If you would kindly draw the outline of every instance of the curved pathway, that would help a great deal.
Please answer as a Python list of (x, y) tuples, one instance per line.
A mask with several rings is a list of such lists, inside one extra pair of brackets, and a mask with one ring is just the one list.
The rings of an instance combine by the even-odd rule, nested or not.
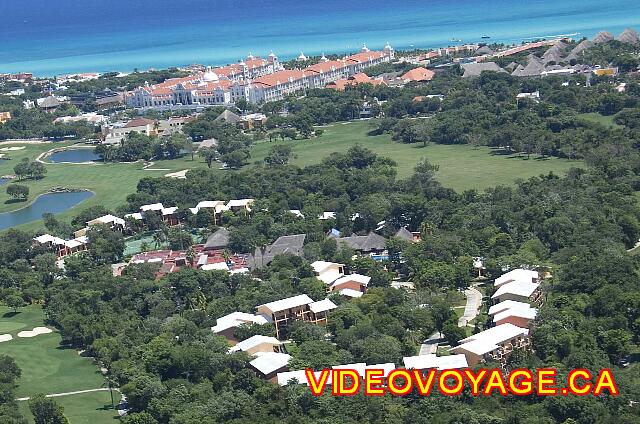
[(467, 326), (468, 322), (471, 321), (477, 317), (482, 301), (482, 293), (474, 287), (469, 287), (466, 291), (465, 289), (466, 303), (464, 313), (458, 320), (458, 326), (463, 327)]

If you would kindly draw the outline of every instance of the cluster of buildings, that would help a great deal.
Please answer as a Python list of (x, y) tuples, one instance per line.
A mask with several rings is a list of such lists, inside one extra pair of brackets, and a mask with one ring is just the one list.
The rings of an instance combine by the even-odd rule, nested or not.
[[(408, 357), (404, 357), (403, 361), (405, 369), (425, 370), (432, 369), (440, 370), (457, 369), (463, 369), (468, 367), (465, 356), (460, 354), (459, 355), (437, 356), (433, 354)], [(352, 363), (334, 366), (330, 369), (346, 369), (355, 370), (359, 376), (364, 377), (367, 370), (383, 370), (383, 384), (386, 384), (386, 380), (389, 374), (398, 367), (393, 363), (373, 364), (368, 365), (365, 363)], [(308, 385), (305, 370), (296, 370), (294, 371), (286, 371), (277, 373), (275, 380), (279, 385), (283, 386), (294, 383)], [(332, 375), (329, 374), (326, 385), (332, 385)], [(316, 380), (318, 380), (320, 371), (314, 372)]]
[(251, 55), (235, 64), (214, 68), (209, 67), (203, 72), (198, 72), (188, 77), (171, 79), (158, 84), (147, 84), (125, 94), (125, 101), (128, 106), (142, 110), (154, 109), (159, 110), (192, 109), (196, 110), (215, 105), (233, 105), (241, 99), (254, 104), (258, 104), (283, 99), (285, 95), (313, 88), (323, 88), (329, 84), (356, 74), (369, 67), (392, 60), (394, 56), (394, 50), (387, 44), (382, 51), (371, 51), (365, 46), (357, 53), (338, 60), (330, 60), (323, 56), (320, 62), (303, 69), (286, 70), (272, 51), (266, 59)]
[[(291, 356), (286, 353), (283, 341), (287, 336), (287, 328), (294, 322), (299, 320), (321, 325), (326, 324), (327, 314), (337, 307), (329, 298), (316, 302), (303, 294), (257, 306), (255, 314), (235, 312), (219, 318), (211, 331), (227, 338), (233, 344), (228, 353), (243, 351), (252, 357), (250, 364), (258, 375), (282, 386), (290, 384), (308, 384), (304, 370), (290, 370), (288, 366)], [(461, 344), (450, 349), (451, 355), (441, 356), (431, 354), (403, 357), (403, 364), (406, 369), (424, 370), (431, 369), (443, 370), (450, 369), (461, 369), (476, 365), (488, 360), (497, 361), (504, 365), (509, 354), (518, 349), (526, 349), (530, 347), (529, 329), (538, 312), (530, 303), (540, 299), (533, 294), (539, 291), (538, 272), (521, 269), (517, 269), (507, 273), (495, 280), (494, 285), (516, 299), (503, 299), (502, 294), (492, 297), (500, 301), (490, 308), (489, 313), (494, 319), (495, 326), (461, 340)], [(327, 284), (328, 293), (340, 291), (342, 286), (352, 290), (365, 290), (368, 282), (356, 274), (345, 276), (343, 264), (317, 261), (312, 264), (317, 278)], [(257, 335), (241, 341), (236, 339), (236, 331), (240, 326), (253, 324), (273, 324), (276, 337)], [(368, 365), (364, 363), (335, 365), (333, 369), (354, 369), (363, 377), (367, 369), (383, 369), (385, 377), (397, 366), (393, 363)], [(532, 293), (520, 288), (536, 286)]]
[(461, 340), (459, 345), (449, 349), (452, 353), (464, 355), (468, 364), (474, 366), (486, 360), (496, 361), (504, 365), (507, 357), (515, 350), (528, 350), (530, 346), (529, 330), (537, 315), (537, 309), (531, 305), (540, 305), (542, 301), (538, 272), (524, 269), (516, 269), (506, 273), (494, 281), (494, 285), (497, 289), (491, 298), (496, 303), (489, 308), (489, 315), (493, 317), (493, 327)]
[[(171, 226), (180, 224), (180, 213), (177, 207), (166, 207), (159, 203), (140, 206), (140, 211), (125, 215), (125, 219), (109, 214), (87, 221), (85, 228), (75, 231), (73, 240), (66, 240), (47, 234), (34, 238), (34, 243), (54, 249), (58, 257), (61, 258), (80, 251), (87, 250), (88, 240), (86, 236), (91, 227), (98, 225), (105, 225), (113, 230), (124, 233), (130, 229), (126, 220), (137, 221), (144, 221), (145, 214), (156, 214), (166, 224)], [(188, 208), (192, 214), (196, 214), (201, 210), (209, 210), (218, 224), (224, 211), (238, 212), (242, 210), (250, 213), (253, 199), (233, 199), (225, 203), (221, 201), (202, 201), (194, 208)]]
[[(589, 66), (577, 63), (584, 56), (585, 51), (596, 45), (608, 42), (616, 39), (623, 43), (634, 45), (640, 45), (640, 37), (637, 32), (631, 29), (625, 29), (617, 38), (607, 32), (600, 32), (591, 40), (583, 40), (572, 48), (561, 39), (545, 40), (525, 44), (504, 50), (495, 52), (487, 46), (483, 46), (476, 50), (472, 61), (460, 64), (464, 71), (463, 77), (470, 77), (477, 76), (483, 71), (507, 72), (516, 77), (542, 77), (556, 75), (570, 75), (580, 73), (590, 75), (603, 76), (607, 75), (614, 76), (618, 73), (617, 68), (602, 68), (598, 66)], [(526, 51), (548, 47), (542, 55), (538, 56), (532, 53), (527, 56), (526, 64), (513, 61), (503, 68), (489, 59), (506, 57), (522, 53)]]
[(343, 295), (354, 298), (360, 297), (365, 293), (371, 278), (357, 273), (345, 275), (344, 269), (344, 265), (336, 263), (323, 261), (314, 261), (311, 265), (317, 278), (325, 284), (328, 293), (337, 292)]
[(48, 234), (43, 234), (33, 239), (34, 245), (43, 247), (51, 250), (55, 252), (57, 258), (61, 258), (72, 254), (87, 250), (89, 241), (87, 236), (81, 236), (67, 240)]
[(0, 81), (6, 81), (19, 82), (23, 83), (29, 80), (33, 79), (33, 75), (34, 74), (30, 73), (20, 72), (22, 73), (0, 73)]
[(182, 132), (183, 126), (188, 123), (196, 119), (196, 115), (181, 117), (171, 117), (167, 119), (155, 120), (142, 117), (133, 119), (126, 122), (117, 122), (110, 124), (103, 124), (101, 127), (101, 134), (100, 141), (105, 144), (120, 144), (127, 136), (133, 132), (149, 136), (159, 136)]
[[(225, 337), (234, 345), (229, 349), (229, 353), (244, 352), (251, 356), (250, 366), (262, 377), (276, 382), (277, 373), (288, 371), (288, 364), (291, 357), (284, 350), (282, 340), (287, 337), (287, 329), (294, 321), (303, 321), (318, 325), (326, 325), (328, 313), (338, 307), (328, 298), (319, 301), (315, 301), (305, 294), (301, 294), (256, 306), (256, 314), (236, 312), (218, 318), (215, 326), (211, 328), (214, 333)], [(253, 324), (273, 324), (275, 331), (276, 337), (257, 335), (241, 341), (237, 340), (236, 331), (240, 326)]]
[(160, 278), (167, 274), (176, 272), (183, 268), (191, 268), (206, 271), (220, 270), (228, 272), (232, 274), (249, 272), (247, 265), (247, 255), (233, 254), (226, 254), (221, 250), (208, 248), (206, 244), (192, 245), (189, 250), (157, 250), (135, 254), (128, 263), (116, 264), (112, 265), (112, 271), (115, 276), (121, 275), (122, 271), (126, 266), (134, 264), (157, 264), (158, 268), (155, 274), (155, 278)]

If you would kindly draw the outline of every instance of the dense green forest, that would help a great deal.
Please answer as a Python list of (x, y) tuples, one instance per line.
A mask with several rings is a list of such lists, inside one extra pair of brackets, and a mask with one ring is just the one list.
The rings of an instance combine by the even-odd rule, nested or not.
[[(204, 198), (256, 198), (258, 202), (250, 219), (239, 215), (226, 217), (236, 249), (248, 251), (283, 234), (308, 233), (304, 258), (284, 256), (257, 274), (261, 279), (224, 273), (184, 270), (153, 281), (153, 269), (143, 266), (130, 268), (123, 277), (112, 277), (107, 264), (119, 260), (124, 246), (120, 236), (104, 228), (92, 235), (96, 250), (67, 259), (64, 275), (56, 268), (51, 254), (31, 249), (30, 235), (12, 229), (0, 237), (2, 296), (19, 295), (26, 301), (43, 301), (51, 324), (59, 327), (65, 343), (89, 350), (106, 368), (128, 398), (132, 410), (125, 423), (310, 422), (566, 423), (637, 423), (638, 409), (628, 404), (640, 395), (636, 364), (621, 368), (621, 358), (636, 352), (640, 334), (639, 260), (625, 251), (640, 237), (640, 210), (633, 188), (637, 183), (632, 156), (613, 160), (616, 166), (572, 171), (565, 178), (549, 175), (520, 182), (515, 188), (497, 187), (481, 194), (471, 191), (459, 194), (441, 187), (434, 179), (435, 168), (423, 161), (410, 179), (396, 180), (393, 162), (357, 146), (344, 154), (334, 154), (318, 165), (302, 169), (290, 166), (261, 167), (232, 174), (215, 175), (206, 170), (189, 173), (186, 180), (144, 178), (129, 199), (130, 209), (154, 200), (183, 206)], [(301, 324), (290, 329), (292, 364), (317, 368), (351, 361), (399, 363), (401, 356), (415, 354), (418, 342), (435, 329), (443, 329), (454, 344), (457, 336), (447, 323), (454, 317), (447, 297), (453, 288), (466, 286), (472, 277), (471, 256), (484, 255), (490, 277), (499, 275), (502, 265), (533, 264), (551, 269), (554, 276), (544, 284), (547, 298), (533, 333), (534, 353), (510, 356), (508, 368), (554, 366), (562, 376), (570, 367), (613, 368), (621, 393), (620, 397), (498, 398), (449, 398), (438, 395), (426, 398), (313, 397), (305, 386), (278, 387), (254, 377), (245, 354), (227, 355), (227, 343), (209, 330), (217, 317), (236, 310), (252, 312), (255, 305), (303, 292), (317, 300), (324, 297), (324, 287), (314, 277), (308, 262), (319, 258), (345, 263), (349, 269), (374, 276), (370, 290), (362, 299), (341, 302), (328, 321), (329, 339), (317, 327)], [(369, 259), (357, 259), (323, 235), (326, 228), (315, 217), (323, 210), (337, 210), (337, 220), (331, 224), (344, 232), (366, 232), (382, 219), (389, 221), (389, 231), (404, 225), (423, 232), (423, 241), (410, 245), (391, 239), (388, 246), (392, 254), (386, 270)], [(388, 286), (396, 273), (416, 282), (417, 291), (412, 295)], [(4, 411), (3, 422), (21, 422), (12, 409)], [(301, 209), (307, 218), (297, 220), (284, 212), (289, 209)], [(246, 328), (247, 335), (268, 332), (269, 328)]]
[[(633, 249), (640, 238), (640, 112), (640, 85), (628, 76), (618, 79), (577, 76), (519, 80), (505, 73), (483, 73), (479, 78), (462, 79), (457, 65), (440, 71), (429, 85), (409, 84), (402, 88), (362, 84), (343, 91), (310, 90), (303, 96), (258, 106), (242, 105), (270, 116), (265, 128), (246, 135), (233, 125), (215, 122), (222, 109), (212, 108), (184, 127), (193, 142), (216, 137), (218, 145), (200, 152), (209, 165), (219, 159), (238, 171), (189, 170), (185, 179), (144, 177), (123, 206), (82, 209), (70, 224), (45, 216), (47, 231), (64, 238), (98, 215), (136, 213), (141, 205), (159, 202), (186, 210), (204, 199), (256, 199), (251, 214), (224, 212), (221, 224), (230, 230), (229, 250), (247, 254), (285, 235), (306, 233), (303, 257), (284, 255), (249, 275), (186, 269), (156, 279), (157, 267), (147, 264), (127, 266), (122, 276), (112, 276), (111, 264), (126, 260), (124, 235), (99, 226), (89, 232), (91, 250), (65, 258), (64, 271), (57, 266), (55, 254), (32, 243), (33, 234), (13, 229), (0, 234), (0, 301), (17, 309), (28, 303), (42, 305), (49, 324), (59, 330), (65, 346), (87, 351), (106, 371), (106, 379), (125, 394), (131, 409), (123, 424), (304, 423), (581, 424), (636, 423), (640, 422), (640, 258)], [(210, 331), (217, 318), (235, 311), (254, 312), (256, 305), (303, 293), (317, 301), (326, 297), (325, 285), (315, 278), (310, 263), (318, 259), (343, 263), (347, 270), (373, 277), (366, 294), (357, 300), (331, 295), (337, 305), (325, 329), (299, 321), (288, 329), (291, 369), (325, 367), (352, 362), (401, 364), (403, 356), (417, 355), (420, 342), (439, 330), (453, 347), (466, 336), (452, 307), (475, 276), (473, 257), (483, 257), (489, 281), (507, 269), (525, 265), (551, 272), (543, 284), (544, 301), (532, 330), (533, 351), (512, 353), (505, 369), (555, 367), (562, 378), (571, 368), (612, 369), (621, 395), (540, 397), (534, 395), (473, 397), (467, 389), (460, 397), (432, 396), (314, 397), (305, 385), (278, 386), (257, 378), (245, 353), (228, 354), (228, 341)], [(397, 142), (485, 145), (512, 154), (585, 158), (586, 169), (572, 169), (564, 176), (549, 174), (482, 191), (457, 192), (437, 183), (438, 167), (423, 159), (407, 179), (398, 178), (394, 159), (378, 156), (360, 145), (328, 156), (318, 164), (302, 168), (287, 163), (292, 150), (275, 146), (265, 161), (247, 169), (252, 142), (271, 138), (311, 139), (323, 131), (315, 126), (359, 117), (366, 103), (371, 109), (371, 134), (390, 133)], [(192, 145), (184, 136), (155, 138), (134, 134), (123, 145), (97, 148), (107, 161), (173, 158)], [(212, 214), (204, 210), (195, 215), (182, 212), (183, 227), (167, 229), (158, 217), (146, 221), (147, 229), (166, 235), (169, 246), (187, 244), (217, 229)], [(30, 109), (0, 128), (0, 137), (48, 136), (53, 129), (79, 138), (87, 128), (55, 127), (50, 114)], [(14, 400), (21, 369), (0, 349), (0, 423), (26, 424)], [(346, 235), (377, 231), (387, 237), (388, 260), (378, 262), (358, 256), (326, 235), (333, 227)], [(72, 84), (71, 92), (135, 86), (181, 74), (173, 70), (119, 77), (111, 73), (93, 82)], [(51, 422), (65, 422), (54, 400), (37, 397), (30, 403), (31, 411), (45, 411)], [(422, 240), (411, 244), (392, 236), (401, 227), (421, 233)], [(239, 337), (274, 333), (271, 325), (241, 327)], [(615, 43), (592, 50), (593, 60), (607, 62)], [(478, 332), (492, 326), (485, 312), (469, 331)], [(415, 283), (415, 292), (391, 288), (393, 279)], [(371, 74), (409, 69), (400, 64), (371, 70)], [(540, 100), (517, 98), (518, 93), (540, 92)], [(317, 220), (323, 211), (336, 211), (335, 220)], [(300, 209), (303, 218), (287, 212)]]

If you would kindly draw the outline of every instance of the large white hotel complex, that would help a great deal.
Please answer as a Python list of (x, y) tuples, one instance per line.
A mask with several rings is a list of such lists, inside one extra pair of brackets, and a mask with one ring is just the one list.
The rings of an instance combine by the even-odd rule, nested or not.
[(127, 105), (139, 109), (169, 110), (174, 109), (197, 109), (214, 105), (231, 105), (242, 99), (254, 104), (280, 100), (287, 94), (311, 88), (322, 88), (331, 83), (358, 73), (369, 67), (392, 60), (394, 55), (392, 47), (387, 43), (382, 51), (371, 51), (364, 45), (359, 53), (347, 56), (339, 60), (329, 60), (323, 56), (319, 63), (302, 69), (285, 70), (273, 52), (265, 59), (251, 55), (235, 64), (214, 68), (208, 67), (205, 72), (199, 72), (187, 77), (170, 79), (162, 83), (142, 86), (126, 94), (125, 98)]

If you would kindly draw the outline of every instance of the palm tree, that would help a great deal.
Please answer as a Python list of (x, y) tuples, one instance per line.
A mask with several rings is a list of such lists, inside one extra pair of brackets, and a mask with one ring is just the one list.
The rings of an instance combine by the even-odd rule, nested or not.
[(194, 266), (195, 254), (195, 253), (192, 247), (189, 247), (188, 251), (186, 253), (186, 258), (192, 267)]
[(425, 220), (426, 221), (423, 221), (420, 227), (420, 231), (423, 236), (428, 235), (432, 235), (436, 227), (433, 223), (430, 222)]
[(117, 386), (117, 382), (115, 378), (114, 378), (111, 373), (109, 369), (104, 376), (105, 380), (105, 381), (102, 386), (108, 388), (110, 393), (112, 409), (113, 407), (115, 410), (115, 404), (113, 394), (113, 389), (118, 387)]
[(155, 246), (156, 250), (157, 248), (158, 250), (163, 243), (164, 239), (163, 240), (163, 235), (162, 233), (157, 231), (153, 235), (153, 239)]
[(141, 243), (140, 248), (142, 252), (146, 252), (150, 250), (150, 246), (148, 242), (145, 241)]

